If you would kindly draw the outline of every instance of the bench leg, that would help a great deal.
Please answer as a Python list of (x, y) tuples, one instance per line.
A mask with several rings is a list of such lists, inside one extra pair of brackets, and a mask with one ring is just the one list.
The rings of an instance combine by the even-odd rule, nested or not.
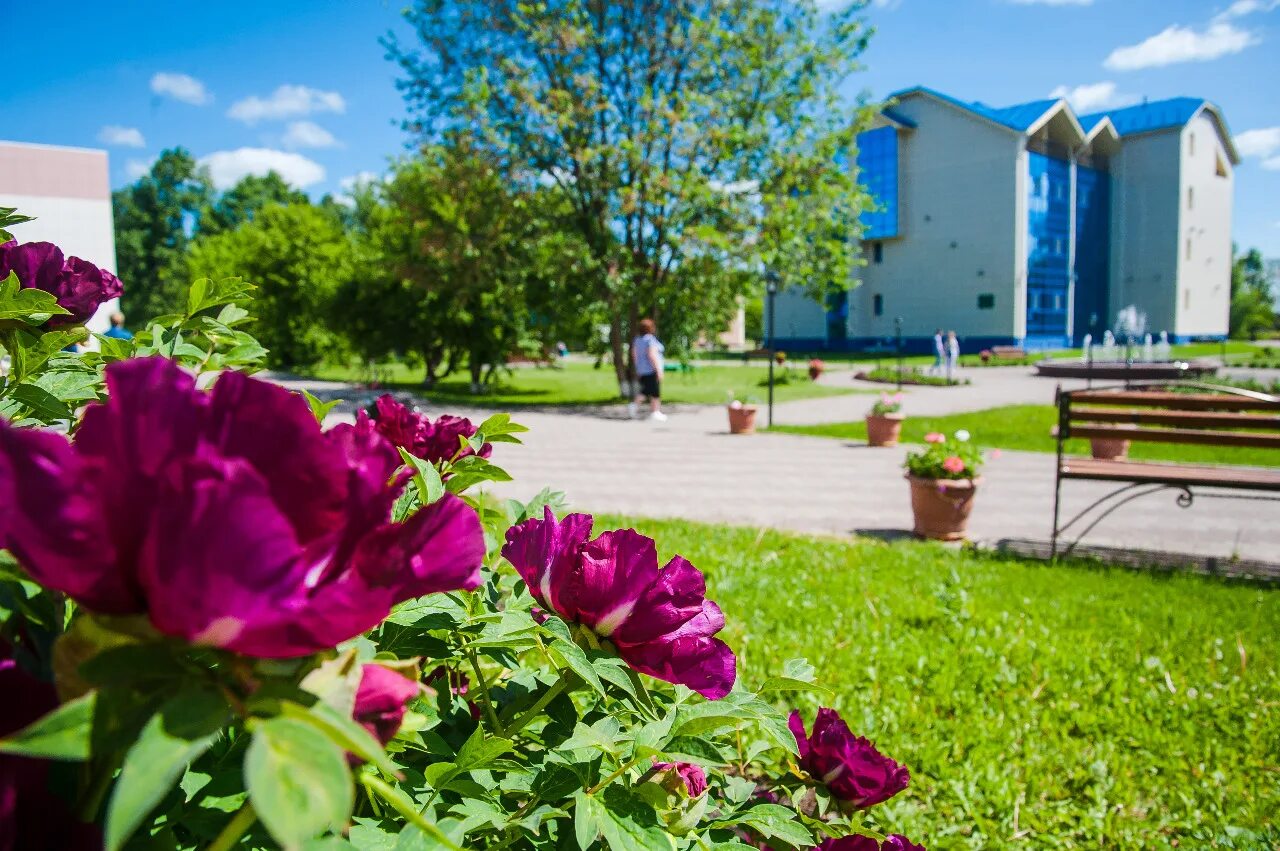
[(1055, 492), (1053, 518), (1053, 525), (1051, 535), (1051, 548), (1050, 561), (1056, 560), (1060, 518), (1060, 506), (1061, 484), (1060, 465), (1059, 471), (1055, 472)]

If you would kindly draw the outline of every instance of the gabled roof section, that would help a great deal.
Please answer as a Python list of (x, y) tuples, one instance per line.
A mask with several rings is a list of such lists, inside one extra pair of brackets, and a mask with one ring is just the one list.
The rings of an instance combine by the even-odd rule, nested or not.
[(1050, 98), (1004, 107), (995, 107), (976, 101), (971, 102), (963, 101), (928, 87), (918, 86), (891, 94), (889, 99), (898, 100), (913, 95), (925, 95), (941, 101), (1006, 128), (1022, 133), (1028, 132), (1042, 121), (1045, 115), (1060, 103), (1059, 99)]
[(1088, 130), (1104, 119), (1109, 119), (1120, 137), (1183, 127), (1201, 112), (1205, 112), (1215, 124), (1233, 164), (1239, 163), (1239, 157), (1224, 118), (1216, 105), (1202, 98), (1179, 97), (1081, 116), (1081, 122)]

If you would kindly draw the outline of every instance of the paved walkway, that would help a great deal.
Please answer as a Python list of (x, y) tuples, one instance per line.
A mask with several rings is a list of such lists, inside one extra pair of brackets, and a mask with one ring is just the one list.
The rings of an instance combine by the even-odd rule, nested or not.
[[(817, 533), (901, 536), (912, 527), (908, 490), (901, 467), (906, 448), (876, 449), (852, 442), (785, 434), (729, 435), (723, 407), (691, 408), (672, 413), (666, 424), (625, 420), (621, 404), (614, 410), (593, 413), (521, 412), (515, 419), (531, 428), (523, 446), (499, 445), (494, 460), (513, 474), (514, 480), (492, 488), (497, 495), (528, 499), (547, 485), (565, 492), (575, 509), (763, 526)], [(1103, 520), (1085, 541), (1090, 544), (1280, 563), (1280, 503), (1198, 498), (1189, 509), (1178, 508), (1170, 491), (1133, 502)], [(970, 526), (977, 541), (991, 545), (1005, 539), (1048, 540), (1052, 517), (1054, 457), (1047, 453), (1006, 452), (988, 464)], [(910, 388), (906, 402), (908, 413), (948, 413), (1022, 402), (1052, 402), (1055, 381), (1034, 377), (1026, 368), (969, 370), (974, 385), (962, 388)], [(774, 411), (777, 423), (807, 423), (851, 420), (863, 417), (873, 398), (861, 394), (779, 404)], [(1071, 482), (1064, 485), (1064, 516), (1069, 516), (1112, 489), (1100, 483)], [(349, 387), (307, 382), (313, 392), (351, 397)], [(848, 373), (836, 373), (823, 380), (850, 382)], [(451, 411), (481, 417), (483, 411)]]

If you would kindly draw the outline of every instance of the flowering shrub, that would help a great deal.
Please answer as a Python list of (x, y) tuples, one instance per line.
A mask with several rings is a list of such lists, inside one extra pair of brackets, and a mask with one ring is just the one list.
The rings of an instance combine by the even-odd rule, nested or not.
[(873, 806), (905, 788), (908, 773), (824, 708), (810, 733), (778, 708), (788, 694), (823, 690), (801, 659), (762, 683), (743, 683), (733, 650), (718, 637), (726, 617), (708, 597), (702, 573), (679, 555), (659, 567), (656, 542), (628, 529), (591, 534), (591, 516), (562, 513), (560, 496), (547, 490), (529, 503), (497, 503), (474, 488), (507, 475), (491, 461), (493, 445), (519, 443), (520, 427), (501, 414), (479, 424), (423, 417), (386, 397), (350, 422), (322, 428), (328, 406), (249, 376), (261, 349), (234, 329), (251, 292), (241, 282), (196, 282), (184, 314), (163, 318), (134, 341), (102, 341), (100, 353), (40, 355), (71, 327), (47, 326), (52, 301), (25, 297), (11, 275), (0, 297), (8, 354), (25, 365), (0, 390), (0, 584), (0, 848), (346, 848), (683, 849), (918, 848), (884, 829)]
[(820, 359), (814, 358), (810, 360), (808, 367), (808, 373), (812, 380), (816, 380), (822, 375), (825, 369), (825, 363)]
[(882, 393), (879, 399), (873, 405), (870, 411), (870, 416), (884, 416), (901, 413), (903, 405), (903, 393), (898, 393), (890, 394), (886, 393)]
[(939, 432), (931, 432), (925, 435), (925, 447), (908, 453), (904, 466), (912, 476), (929, 479), (972, 479), (978, 476), (984, 459), (981, 451), (971, 442), (969, 432), (962, 429), (949, 436)]

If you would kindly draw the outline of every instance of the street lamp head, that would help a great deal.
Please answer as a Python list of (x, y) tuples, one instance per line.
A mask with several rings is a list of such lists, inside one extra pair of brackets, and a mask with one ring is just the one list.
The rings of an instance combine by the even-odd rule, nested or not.
[(765, 273), (766, 286), (767, 292), (771, 295), (775, 295), (778, 291), (778, 274), (772, 270), (767, 270)]

